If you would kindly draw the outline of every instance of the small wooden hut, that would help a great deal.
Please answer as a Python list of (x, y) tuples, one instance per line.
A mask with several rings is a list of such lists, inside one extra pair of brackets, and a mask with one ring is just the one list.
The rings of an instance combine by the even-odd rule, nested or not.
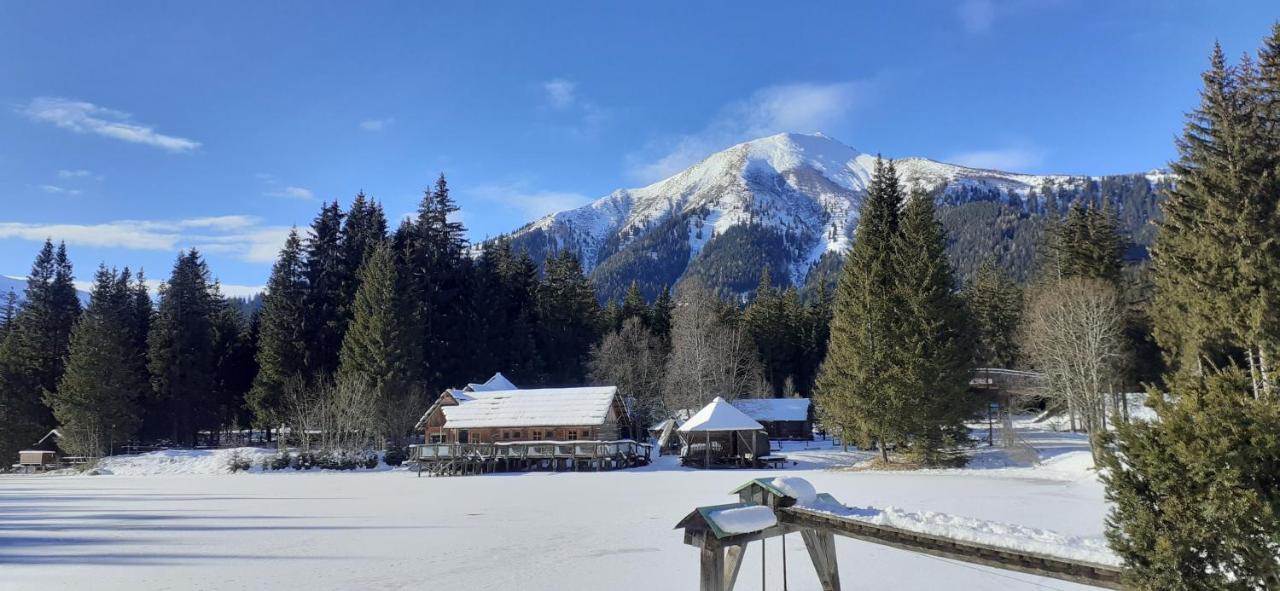
[(720, 466), (755, 466), (770, 452), (769, 437), (763, 426), (720, 397), (716, 397), (710, 404), (700, 410), (676, 430), (682, 439), (681, 463), (706, 468)]
[(810, 398), (762, 398), (760, 399), (739, 399), (732, 402), (735, 407), (761, 424), (769, 434), (770, 439), (808, 441), (813, 439), (813, 412)]

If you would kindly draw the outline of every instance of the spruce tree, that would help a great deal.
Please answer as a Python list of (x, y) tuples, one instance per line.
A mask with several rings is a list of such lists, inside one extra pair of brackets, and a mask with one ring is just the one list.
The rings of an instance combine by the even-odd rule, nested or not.
[(6, 427), (0, 430), (0, 452), (8, 456), (29, 445), (45, 431), (54, 425), (53, 415), (41, 400), (47, 392), (55, 392), (63, 374), (72, 328), (80, 312), (80, 305), (74, 285), (71, 264), (66, 255), (65, 245), (60, 244), (55, 248), (51, 240), (46, 240), (34, 263), (28, 279), (25, 298), (0, 348), (0, 423)]
[(1162, 207), (1163, 217), (1152, 251), (1156, 290), (1153, 321), (1155, 337), (1168, 356), (1171, 365), (1187, 371), (1202, 372), (1202, 356), (1207, 356), (1215, 363), (1224, 363), (1238, 332), (1238, 320), (1247, 307), (1238, 300), (1242, 259), (1236, 255), (1242, 233), (1236, 222), (1243, 195), (1238, 163), (1244, 159), (1241, 139), (1247, 136), (1248, 125), (1239, 82), (1234, 69), (1228, 66), (1220, 46), (1214, 46), (1209, 69), (1204, 75), (1200, 106), (1190, 114), (1182, 137), (1177, 141), (1179, 159), (1169, 165), (1178, 178)]
[(45, 401), (53, 411), (62, 435), (59, 445), (68, 453), (94, 457), (106, 455), (114, 447), (131, 439), (141, 422), (140, 409), (137, 402), (149, 389), (144, 353), (136, 337), (134, 298), (128, 270), (120, 273), (101, 265), (96, 275), (89, 305), (76, 323), (72, 334), (66, 370), (56, 391), (46, 392)]
[(220, 297), (214, 301), (215, 310), (212, 316), (213, 330), (213, 346), (215, 365), (214, 411), (219, 425), (245, 427), (251, 423), (252, 415), (247, 405), (247, 398), (257, 372), (255, 357), (256, 350), (249, 322), (241, 311), (228, 299)]
[(1273, 399), (1254, 399), (1249, 378), (1238, 368), (1196, 376), (1188, 374), (1173, 378), (1168, 397), (1153, 388), (1147, 398), (1160, 420), (1117, 425), (1115, 450), (1104, 453), (1100, 474), (1107, 487), (1107, 497), (1113, 508), (1107, 520), (1109, 545), (1125, 561), (1125, 582), (1128, 588), (1156, 591), (1179, 590), (1243, 590), (1280, 588), (1280, 564), (1275, 557), (1280, 526), (1280, 405)]
[(621, 313), (623, 322), (630, 318), (638, 318), (644, 326), (648, 327), (651, 321), (649, 308), (641, 292), (637, 281), (633, 281), (623, 297)]
[(260, 316), (257, 356), (258, 371), (247, 401), (259, 427), (272, 427), (278, 425), (281, 418), (283, 389), (288, 382), (305, 375), (306, 336), (303, 330), (305, 310), (303, 300), (306, 290), (301, 241), (295, 229), (289, 236), (269, 279)]
[(538, 289), (538, 349), (542, 354), (548, 384), (559, 386), (580, 384), (585, 381), (590, 347), (597, 341), (599, 322), (598, 318), (599, 310), (595, 291), (584, 273), (577, 257), (567, 248), (546, 262), (543, 280)]
[(651, 331), (663, 344), (665, 350), (669, 350), (672, 321), (672, 313), (674, 306), (669, 286), (663, 286), (652, 307)]
[(16, 293), (11, 288), (6, 295), (2, 310), (0, 310), (0, 343), (2, 343), (9, 331), (13, 326), (18, 310)]
[(823, 423), (841, 433), (842, 438), (858, 442), (863, 448), (879, 442), (882, 461), (888, 461), (888, 445), (901, 441), (909, 433), (908, 417), (912, 400), (893, 376), (894, 344), (901, 337), (896, 310), (899, 306), (893, 256), (895, 236), (898, 232), (903, 197), (893, 165), (878, 158), (861, 207), (854, 243), (847, 256), (837, 287), (828, 352), (819, 374), (816, 392), (816, 404)]
[(335, 201), (323, 206), (320, 213), (313, 222), (305, 250), (304, 275), (306, 279), (306, 289), (303, 299), (303, 328), (306, 340), (305, 372), (308, 378), (317, 378), (330, 375), (337, 367), (339, 351), (346, 323), (346, 308), (350, 301), (345, 291), (351, 284), (342, 242), (342, 211)]
[(1022, 293), (1018, 285), (1000, 271), (993, 260), (988, 259), (979, 268), (965, 294), (966, 305), (972, 314), (977, 334), (975, 360), (981, 367), (1016, 368), (1019, 359), (1018, 336), (1022, 307)]
[(338, 376), (340, 380), (362, 378), (375, 398), (383, 433), (399, 447), (412, 425), (412, 421), (425, 406), (423, 383), (417, 372), (420, 366), (419, 335), (411, 331), (413, 325), (405, 319), (411, 312), (410, 304), (398, 290), (398, 280), (394, 254), (389, 243), (381, 242), (374, 246), (359, 273), (360, 285), (353, 303), (353, 319), (343, 343)]
[(923, 462), (929, 465), (959, 459), (954, 453), (956, 445), (968, 439), (964, 422), (975, 410), (968, 388), (973, 366), (973, 333), (971, 317), (957, 291), (954, 275), (945, 253), (946, 235), (937, 219), (933, 198), (924, 194), (915, 194), (904, 208), (894, 250), (896, 287), (899, 300), (899, 337), (894, 343), (899, 349), (895, 373), (915, 399), (910, 418), (916, 424), (912, 431), (912, 451)]
[(214, 316), (217, 311), (220, 296), (210, 278), (209, 269), (198, 252), (193, 249), (179, 254), (169, 279), (161, 288), (160, 305), (149, 337), (149, 367), (155, 396), (164, 403), (169, 426), (169, 437), (177, 445), (194, 446), (199, 431), (218, 427)]

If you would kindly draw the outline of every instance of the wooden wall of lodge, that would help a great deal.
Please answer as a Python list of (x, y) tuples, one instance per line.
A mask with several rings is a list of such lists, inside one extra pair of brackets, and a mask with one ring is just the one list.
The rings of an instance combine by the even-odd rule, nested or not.
[(461, 429), (445, 428), (441, 425), (432, 425), (433, 420), (429, 420), (425, 428), (425, 442), (430, 443), (463, 443), (460, 439), (461, 433), (465, 431), (467, 436), (466, 443), (488, 443), (510, 441), (551, 441), (594, 440), (609, 441), (619, 439), (619, 426), (614, 422), (607, 422), (602, 425), (590, 425), (547, 427), (496, 427), (469, 429)]

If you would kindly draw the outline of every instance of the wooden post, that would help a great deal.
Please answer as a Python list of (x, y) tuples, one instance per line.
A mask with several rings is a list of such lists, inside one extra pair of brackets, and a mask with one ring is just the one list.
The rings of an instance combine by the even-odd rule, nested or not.
[(818, 576), (823, 591), (840, 591), (840, 585), (837, 560), (835, 551), (834, 534), (828, 531), (821, 532), (810, 528), (801, 529), (801, 534)]
[(726, 553), (723, 578), (724, 582), (724, 591), (733, 591), (740, 569), (745, 551), (745, 545), (733, 545), (726, 548)]
[(724, 584), (725, 580), (725, 572), (724, 549), (717, 543), (707, 540), (700, 550), (701, 557), (700, 580), (699, 591), (727, 591)]
[(704, 458), (704, 469), (710, 469), (710, 431), (706, 431), (705, 439)]

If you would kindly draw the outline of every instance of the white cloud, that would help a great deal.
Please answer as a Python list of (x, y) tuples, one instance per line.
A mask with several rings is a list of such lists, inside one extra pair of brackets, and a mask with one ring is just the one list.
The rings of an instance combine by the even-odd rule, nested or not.
[(576, 83), (562, 78), (554, 78), (543, 83), (543, 87), (547, 104), (553, 108), (558, 109), (565, 109), (573, 105), (575, 100)]
[(174, 152), (184, 152), (193, 150), (201, 146), (200, 142), (185, 138), (161, 134), (155, 131), (153, 127), (132, 122), (130, 114), (98, 106), (92, 103), (57, 97), (37, 97), (19, 111), (33, 120), (52, 124), (58, 127), (80, 133), (90, 133), (114, 139), (157, 147)]
[(359, 125), (362, 130), (373, 132), (382, 131), (394, 122), (394, 118), (382, 118), (380, 119), (370, 119), (362, 121)]
[(58, 171), (58, 176), (65, 179), (93, 177), (93, 174), (91, 171), (83, 169), (63, 169)]
[[(223, 283), (219, 282), (220, 291), (224, 296), (244, 298), (251, 298), (256, 294), (265, 292), (266, 285), (244, 285)], [(164, 283), (162, 279), (149, 278), (144, 280), (144, 284), (153, 298), (159, 296), (161, 287)], [(79, 290), (85, 292), (91, 292), (95, 282), (86, 280), (75, 280), (72, 284)], [(27, 277), (5, 276), (10, 278), (25, 281)]]
[(68, 188), (55, 185), (47, 184), (43, 184), (38, 186), (43, 191), (51, 194), (76, 195), (82, 194), (80, 190)]
[(535, 219), (553, 213), (582, 206), (593, 201), (589, 196), (574, 192), (533, 189), (527, 181), (519, 181), (514, 183), (482, 185), (464, 190), (462, 197), (498, 204), (520, 211), (524, 219)]
[(963, 0), (956, 7), (958, 17), (966, 32), (973, 34), (981, 34), (990, 31), (995, 17), (995, 12), (992, 0)]
[(1003, 148), (985, 149), (955, 153), (943, 159), (947, 162), (977, 168), (1014, 172), (1025, 172), (1038, 166), (1043, 163), (1044, 155), (1043, 150), (1031, 145), (1017, 145)]
[(258, 263), (274, 261), (288, 234), (290, 227), (264, 225), (259, 217), (241, 215), (230, 215), (176, 220), (121, 220), (95, 224), (52, 224), (8, 222), (0, 223), (0, 239), (17, 239), (40, 242), (48, 238), (67, 242), (68, 245), (135, 250), (176, 251), (183, 248), (194, 247), (203, 251), (223, 253), (247, 262)]
[(578, 93), (578, 83), (562, 78), (555, 78), (542, 83), (544, 98), (543, 110), (547, 113), (554, 127), (577, 139), (589, 140), (595, 138), (605, 126), (610, 116), (609, 110)]
[(636, 180), (647, 183), (661, 180), (734, 143), (783, 132), (809, 132), (830, 131), (846, 122), (851, 111), (862, 104), (872, 87), (869, 82), (842, 82), (838, 83), (801, 83), (766, 87), (758, 90), (748, 97), (724, 106), (706, 127), (699, 132), (660, 139), (639, 152), (629, 156), (629, 174)]
[(304, 200), (309, 200), (314, 199), (314, 193), (310, 190), (302, 187), (292, 186), (287, 186), (281, 189), (267, 192), (266, 195), (276, 197), (280, 197)]

